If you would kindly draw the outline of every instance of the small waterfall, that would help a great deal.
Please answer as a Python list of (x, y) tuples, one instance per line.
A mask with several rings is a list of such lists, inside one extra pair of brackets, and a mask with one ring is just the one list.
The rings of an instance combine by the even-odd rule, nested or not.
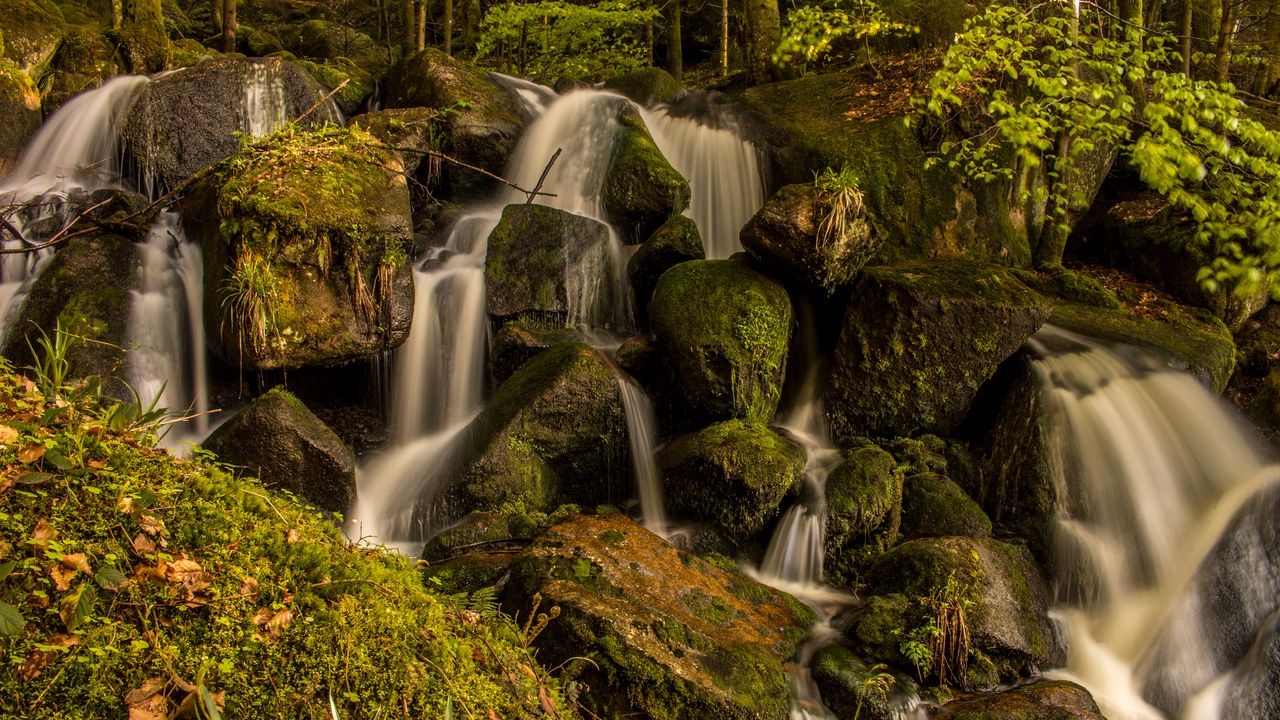
[(707, 259), (722, 259), (742, 250), (739, 238), (740, 229), (762, 206), (765, 199), (759, 152), (737, 132), (736, 122), (729, 113), (709, 102), (705, 117), (694, 118), (671, 115), (671, 108), (663, 107), (644, 113), (644, 119), (660, 149), (675, 169), (688, 180), (692, 195), (689, 209), (684, 213), (695, 221), (702, 236)]
[[(1215, 568), (1201, 565), (1233, 518), (1280, 474), (1260, 441), (1222, 401), (1189, 375), (1169, 369), (1136, 348), (1114, 347), (1048, 326), (1028, 341), (1045, 408), (1042, 426), (1058, 497), (1058, 616), (1069, 638), (1069, 666), (1059, 674), (1086, 685), (1110, 718), (1220, 718), (1216, 704), (1227, 675), (1241, 658), (1217, 659), (1225, 638), (1204, 618), (1225, 588), (1201, 588), (1197, 577)], [(1264, 562), (1244, 572), (1274, 576)], [(1262, 617), (1278, 605), (1273, 592), (1266, 592), (1269, 607), (1261, 610)], [(1249, 595), (1247, 577), (1244, 586), (1224, 591), (1233, 596)]]
[(244, 100), (241, 114), (242, 132), (249, 137), (259, 137), (269, 135), (285, 125), (291, 120), (289, 116), (283, 75), (277, 63), (261, 62), (251, 63), (249, 74), (244, 83)]
[(633, 467), (639, 497), (642, 522), (645, 528), (665, 538), (669, 527), (666, 516), (661, 484), (661, 476), (656, 464), (655, 456), (656, 420), (651, 401), (642, 388), (631, 378), (624, 374), (619, 377), (619, 386), (626, 416)]

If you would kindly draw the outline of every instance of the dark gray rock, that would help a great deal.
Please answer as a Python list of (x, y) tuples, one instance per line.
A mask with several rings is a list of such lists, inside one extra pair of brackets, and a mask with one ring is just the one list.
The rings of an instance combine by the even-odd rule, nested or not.
[(626, 103), (618, 112), (619, 131), (601, 193), (601, 202), (606, 215), (628, 244), (640, 243), (649, 237), (670, 218), (684, 211), (690, 203), (690, 190), (686, 179), (675, 170), (661, 153), (636, 109)]
[(704, 259), (705, 255), (704, 246), (697, 227), (693, 220), (683, 215), (675, 215), (668, 220), (647, 240), (641, 244), (628, 262), (627, 270), (632, 286), (640, 319), (646, 318), (651, 297), (661, 275), (667, 270), (681, 262)]
[(1088, 691), (1077, 684), (1067, 681), (1047, 681), (1043, 680), (1001, 692), (979, 696), (949, 703), (932, 716), (936, 720), (1105, 720), (1098, 706)]
[(960, 486), (944, 475), (926, 472), (909, 475), (905, 481), (903, 489), (902, 520), (901, 531), (907, 538), (949, 536), (990, 537), (992, 529), (991, 521), (974, 500), (970, 498)]

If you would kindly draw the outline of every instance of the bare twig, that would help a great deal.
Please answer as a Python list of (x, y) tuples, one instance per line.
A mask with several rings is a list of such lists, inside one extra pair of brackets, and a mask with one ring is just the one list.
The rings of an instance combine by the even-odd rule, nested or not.
[(108, 198), (83, 209), (67, 222), (60, 230), (47, 240), (42, 243), (21, 248), (5, 249), (0, 249), (0, 254), (23, 254), (37, 251), (54, 246), (80, 234), (78, 233), (69, 233), (70, 229), (87, 214), (109, 203), (114, 198)]
[[(536, 188), (532, 190), (528, 190), (501, 176), (484, 169), (459, 160), (441, 152), (430, 150), (422, 150), (417, 148), (397, 146), (389, 146), (392, 150), (420, 155), (439, 159), (454, 165), (473, 171), (500, 182), (528, 196), (557, 197), (554, 193), (541, 192)], [(537, 187), (541, 188), (541, 179)]]
[(307, 117), (349, 84), (349, 79), (344, 79), (326, 95), (301, 114), (292, 120), (290, 124), (295, 124)]
[(535, 186), (532, 191), (527, 192), (528, 198), (526, 204), (531, 204), (534, 198), (540, 191), (547, 176), (558, 158), (561, 154), (563, 148), (557, 148), (544, 168)]

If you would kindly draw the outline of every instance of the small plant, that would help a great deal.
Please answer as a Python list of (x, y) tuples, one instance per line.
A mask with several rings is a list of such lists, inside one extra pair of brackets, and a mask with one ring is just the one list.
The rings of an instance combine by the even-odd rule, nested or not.
[(254, 253), (245, 252), (237, 256), (236, 265), (223, 285), (224, 296), (221, 304), (226, 312), (221, 330), (225, 337), (227, 330), (226, 324), (229, 320), (237, 329), (236, 336), (240, 357), (244, 356), (246, 347), (258, 352), (266, 347), (269, 334), (275, 330), (274, 304), (278, 296), (277, 281), (268, 262)]
[(882, 703), (887, 702), (887, 691), (895, 682), (894, 677), (886, 671), (888, 666), (881, 664), (875, 664), (869, 669), (869, 673), (862, 683), (862, 691), (859, 695), (853, 720), (859, 720), (864, 701), (869, 696), (876, 698)]
[[(948, 575), (946, 582), (920, 601), (923, 613), (921, 623), (906, 634), (898, 650), (915, 666), (919, 680), (923, 683), (926, 676), (936, 675), (939, 685), (947, 685), (949, 676), (952, 680), (958, 678), (962, 681), (967, 670), (970, 651), (970, 635), (967, 622), (967, 614), (974, 606), (974, 584), (958, 580), (953, 572)], [(972, 578), (975, 583), (978, 575), (975, 570)]]
[(867, 231), (863, 194), (859, 186), (860, 180), (853, 169), (845, 165), (838, 172), (828, 167), (820, 173), (815, 173), (814, 185), (818, 192), (819, 206), (817, 210), (823, 214), (817, 224), (816, 246), (820, 249), (826, 248), (851, 234), (864, 235)]
[(43, 395), (51, 398), (60, 394), (66, 385), (70, 369), (69, 352), (76, 337), (63, 331), (59, 322), (55, 327), (53, 338), (37, 327), (40, 337), (35, 340), (34, 346), (28, 338), (28, 346), (35, 363), (28, 368), (33, 372), (36, 385)]

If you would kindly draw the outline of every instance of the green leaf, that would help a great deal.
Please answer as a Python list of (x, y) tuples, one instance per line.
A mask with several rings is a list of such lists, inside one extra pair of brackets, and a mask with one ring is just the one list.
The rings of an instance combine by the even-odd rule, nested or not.
[(116, 591), (122, 588), (128, 583), (128, 579), (118, 568), (110, 566), (105, 566), (98, 569), (94, 577), (99, 586), (106, 590)]
[(205, 684), (201, 683), (197, 685), (197, 690), (202, 710), (201, 716), (206, 720), (222, 720), (222, 717), (217, 707), (217, 705), (212, 695), (204, 685)]
[(5, 603), (0, 602), (0, 636), (13, 637), (18, 635), (26, 624), (25, 620), (17, 608)]
[(3, 581), (13, 570), (17, 564), (17, 560), (12, 560), (6, 563), (0, 564), (0, 581)]
[(86, 582), (80, 584), (76, 591), (64, 597), (60, 603), (60, 615), (68, 631), (73, 632), (88, 618), (96, 600), (96, 592), (91, 584)]

